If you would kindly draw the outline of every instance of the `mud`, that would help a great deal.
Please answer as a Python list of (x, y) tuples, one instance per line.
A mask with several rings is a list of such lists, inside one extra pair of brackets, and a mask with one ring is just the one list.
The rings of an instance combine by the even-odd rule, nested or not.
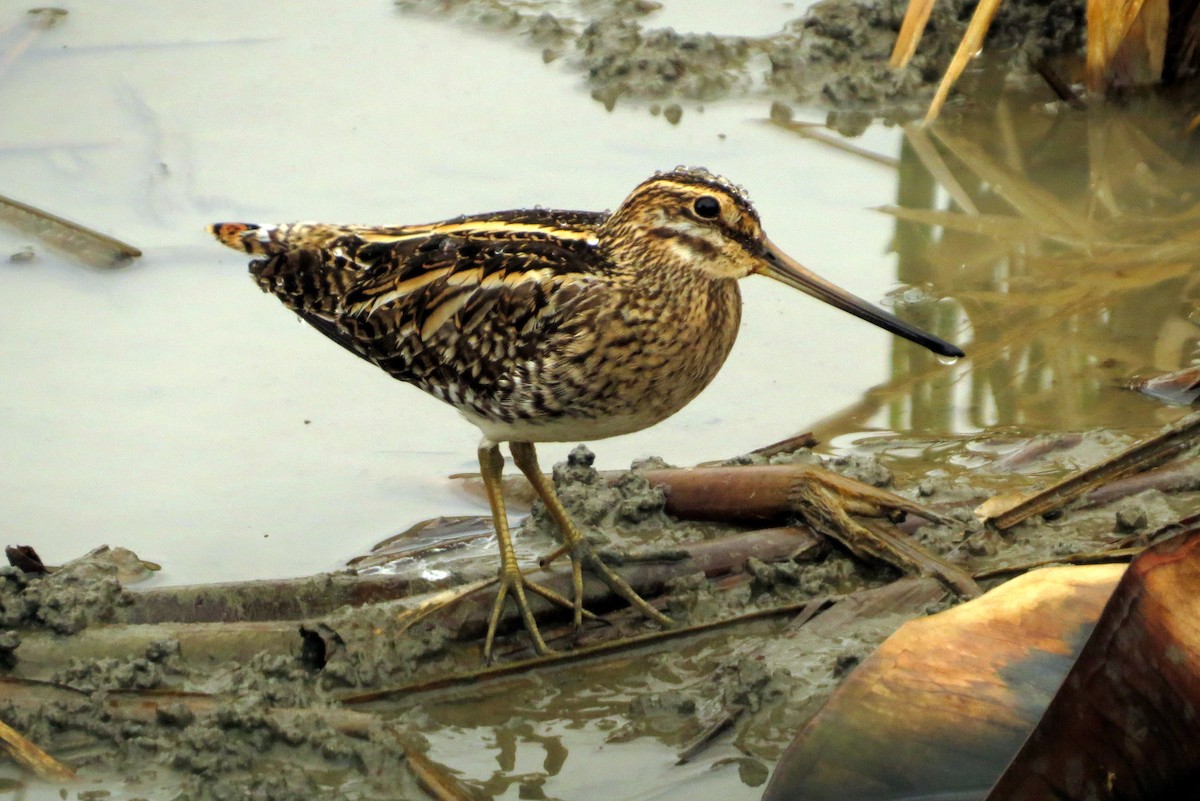
[[(896, 70), (887, 65), (905, 5), (871, 0), (823, 0), (770, 35), (753, 37), (703, 33), (682, 33), (653, 25), (658, 3), (645, 1), (503, 3), (499, 0), (396, 0), (404, 11), (442, 16), (506, 33), (541, 49), (543, 62), (561, 62), (582, 75), (593, 97), (611, 110), (619, 103), (642, 104), (674, 125), (687, 113), (703, 111), (703, 104), (730, 98), (759, 98), (767, 105), (796, 103), (825, 105), (835, 110), (830, 122), (845, 133), (860, 131), (875, 116), (902, 120), (922, 113), (977, 4), (958, 0), (941, 0), (935, 4), (924, 37), (910, 65)], [(1027, 76), (1030, 59), (1078, 53), (1083, 44), (1084, 12), (1079, 4), (1057, 0), (1049, 3), (1007, 2), (1001, 4), (985, 45), (994, 81), (1008, 71)]]
[[(8, 629), (0, 644), (9, 661), (0, 717), (80, 771), (84, 785), (153, 797), (189, 799), (262, 798), (424, 798), (404, 754), (424, 750), (464, 724), (496, 732), (525, 720), (615, 723), (603, 738), (612, 746), (650, 738), (678, 751), (684, 760), (717, 758), (735, 766), (744, 786), (759, 785), (793, 735), (852, 670), (904, 621), (957, 603), (933, 578), (905, 579), (889, 567), (864, 563), (827, 543), (776, 562), (751, 556), (737, 573), (715, 578), (688, 572), (667, 583), (665, 610), (682, 625), (694, 625), (790, 603), (802, 611), (643, 649), (635, 658), (603, 659), (552, 672), (531, 671), (438, 689), (449, 676), (479, 670), (478, 646), (464, 649), (451, 625), (410, 616), (405, 599), (347, 607), (312, 620), (270, 624), (293, 633), (273, 645), (249, 628), (261, 649), (248, 659), (198, 652), (189, 638), (159, 637), (121, 656), (71, 657), (71, 639), (103, 637), (133, 628), (112, 623), (139, 597), (116, 577), (135, 583), (137, 559), (119, 549), (100, 549), (48, 575), (30, 575), (4, 567), (0, 611)], [(772, 462), (814, 462), (943, 506), (957, 524), (916, 526), (914, 540), (970, 572), (997, 571), (990, 584), (1004, 580), (1003, 568), (1152, 540), (1158, 531), (1196, 508), (1198, 493), (1149, 490), (1089, 509), (1084, 503), (1050, 518), (1031, 520), (1005, 535), (983, 528), (971, 511), (1000, 484), (1012, 490), (1124, 446), (1129, 438), (1095, 433), (1058, 439), (1048, 448), (1031, 439), (1014, 447), (973, 442), (860, 442), (856, 456), (821, 460), (807, 449), (771, 457)], [(670, 556), (678, 543), (726, 537), (738, 528), (674, 520), (664, 512), (664, 496), (638, 473), (600, 474), (591, 451), (580, 445), (552, 474), (559, 493), (587, 537), (615, 563)], [(49, 633), (67, 647), (49, 685), (22, 685), (32, 668), (22, 662), (21, 638), (44, 639)], [(495, 571), (495, 561), (467, 552), (436, 553), (460, 582)], [(536, 503), (517, 538), (540, 553), (554, 548), (554, 528)], [(501, 659), (510, 663), (529, 654), (518, 627), (501, 639)], [(636, 634), (652, 628), (625, 611), (608, 616), (620, 631)], [(428, 569), (427, 559), (399, 556), (394, 570)], [(468, 790), (486, 796), (498, 787), (468, 775)], [(935, 453), (937, 465), (972, 463), (956, 476), (921, 456)], [(556, 639), (558, 624), (548, 624), (544, 632), (559, 649), (571, 642)], [(542, 792), (538, 779), (523, 792)], [(732, 463), (763, 462), (750, 455)]]
[(121, 571), (137, 559), (128, 550), (103, 547), (85, 557), (68, 564), (50, 575), (28, 574), (12, 566), (0, 567), (0, 626), (8, 627), (41, 628), (60, 634), (74, 634), (94, 623), (112, 621), (119, 607), (128, 604), (131, 599), (121, 582)]

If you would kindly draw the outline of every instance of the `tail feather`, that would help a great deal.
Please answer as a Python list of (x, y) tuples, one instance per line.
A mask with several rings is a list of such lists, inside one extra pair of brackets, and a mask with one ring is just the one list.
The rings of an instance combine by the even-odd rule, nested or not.
[(347, 235), (353, 234), (356, 227), (309, 222), (301, 222), (273, 225), (264, 225), (236, 222), (222, 222), (208, 226), (208, 230), (222, 243), (229, 247), (249, 254), (269, 256), (281, 254), (300, 249), (318, 249), (328, 247)]
[(284, 252), (289, 249), (285, 232), (281, 230), (281, 226), (267, 225), (266, 226), (250, 223), (224, 222), (210, 225), (208, 229), (213, 236), (224, 245), (236, 250), (255, 255), (272, 255)]

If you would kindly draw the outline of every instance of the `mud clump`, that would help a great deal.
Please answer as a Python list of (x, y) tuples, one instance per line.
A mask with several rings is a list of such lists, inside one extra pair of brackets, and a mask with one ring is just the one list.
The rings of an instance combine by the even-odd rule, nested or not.
[[(582, 444), (571, 451), (566, 462), (554, 465), (553, 478), (556, 492), (570, 516), (592, 545), (608, 545), (616, 537), (644, 532), (660, 533), (678, 528), (678, 524), (665, 513), (665, 497), (661, 489), (651, 486), (644, 476), (634, 471), (626, 471), (614, 480), (607, 480), (594, 467), (595, 455)], [(542, 503), (536, 502), (525, 525), (533, 535), (547, 535), (561, 542), (561, 533)]]
[(644, 30), (636, 21), (617, 18), (610, 18), (591, 23), (584, 29), (576, 43), (580, 64), (595, 97), (611, 110), (619, 97), (626, 95), (642, 99), (681, 98), (698, 101), (715, 100), (749, 88), (752, 81), (748, 66), (753, 50), (748, 39), (710, 34), (680, 34), (671, 29)]
[(164, 686), (170, 676), (184, 673), (179, 658), (180, 651), (179, 642), (172, 640), (164, 640), (150, 645), (141, 657), (123, 659), (109, 658), (89, 660), (73, 659), (62, 669), (53, 674), (51, 680), (56, 683), (85, 691), (105, 689), (136, 690), (148, 690)]
[[(873, 0), (824, 0), (771, 35), (750, 37), (708, 33), (684, 33), (652, 26), (657, 2), (539, 2), (507, 3), (500, 0), (396, 0), (401, 9), (451, 18), (509, 33), (541, 48), (543, 62), (562, 60), (583, 74), (592, 96), (610, 110), (620, 101), (676, 101), (667, 120), (676, 125), (684, 112), (679, 102), (702, 103), (737, 97), (760, 97), (768, 102), (821, 103), (837, 110), (831, 124), (851, 134), (877, 116), (902, 119), (920, 115), (958, 44), (976, 5), (968, 0), (941, 0), (934, 4), (925, 33), (911, 62), (900, 70), (888, 66), (905, 7)], [(1046, 3), (1010, 0), (1000, 5), (984, 47), (1003, 68), (1027, 73), (1029, 60), (1081, 50), (1085, 28), (1082, 5), (1058, 0)]]
[[(326, 797), (384, 798), (397, 791), (369, 778), (394, 772), (380, 769), (388, 763), (399, 764), (398, 748), (368, 739), (351, 738), (338, 733), (316, 714), (280, 718), (269, 714), (265, 700), (250, 694), (239, 698), (202, 719), (180, 721), (181, 725), (176, 731), (166, 730), (149, 750), (161, 752), (168, 766), (183, 775), (181, 797), (222, 801), (249, 797), (285, 801)], [(354, 788), (349, 795), (337, 792), (337, 783), (330, 785), (329, 779), (345, 779), (352, 776), (363, 777), (347, 783)], [(290, 756), (286, 759), (271, 759), (272, 753), (285, 748)], [(320, 774), (311, 768), (318, 763), (325, 767)]]
[(131, 597), (118, 578), (123, 549), (102, 548), (51, 573), (45, 574), (28, 574), (12, 566), (0, 566), (0, 628), (15, 629), (27, 628), (48, 630), (58, 634), (74, 634), (93, 624), (112, 621), (118, 607), (131, 603)]
[(318, 663), (321, 685), (328, 686), (368, 687), (380, 685), (409, 673), (414, 665), (430, 666), (444, 653), (450, 634), (445, 628), (425, 622), (408, 627), (400, 613), (404, 610), (386, 603), (371, 607), (341, 610), (314, 624), (306, 624), (302, 630), (307, 638), (319, 641), (321, 653)]

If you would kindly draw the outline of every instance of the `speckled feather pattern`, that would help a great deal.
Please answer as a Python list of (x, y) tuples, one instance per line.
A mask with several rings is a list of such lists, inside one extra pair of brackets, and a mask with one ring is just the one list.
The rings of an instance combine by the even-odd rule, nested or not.
[(213, 233), (226, 245), (260, 256), (249, 267), (258, 284), (331, 339), (391, 374), (455, 406), (491, 440), (558, 441), (589, 440), (643, 429), (677, 412), (711, 381), (729, 353), (739, 328), (741, 303), (736, 279), (695, 268), (695, 254), (716, 259), (721, 255), (706, 241), (683, 242), (692, 258), (680, 257), (680, 233), (656, 227), (645, 212), (661, 202), (680, 202), (672, 193), (719, 191), (741, 206), (757, 227), (757, 217), (739, 189), (714, 176), (695, 170), (664, 174), (643, 183), (614, 214), (530, 209), (469, 216), (427, 225), (383, 227), (302, 223), (272, 226), (231, 223), (213, 225)]

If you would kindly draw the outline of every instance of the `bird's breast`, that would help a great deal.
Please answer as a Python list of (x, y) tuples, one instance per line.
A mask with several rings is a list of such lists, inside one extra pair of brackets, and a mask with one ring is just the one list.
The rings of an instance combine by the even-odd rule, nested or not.
[(583, 300), (578, 310), (546, 338), (543, 359), (517, 366), (504, 384), (513, 390), (497, 395), (491, 408), (461, 409), (492, 440), (564, 441), (597, 439), (641, 430), (671, 416), (698, 395), (713, 379), (731, 350), (740, 324), (741, 299), (735, 281), (702, 279), (687, 287), (624, 288)]

